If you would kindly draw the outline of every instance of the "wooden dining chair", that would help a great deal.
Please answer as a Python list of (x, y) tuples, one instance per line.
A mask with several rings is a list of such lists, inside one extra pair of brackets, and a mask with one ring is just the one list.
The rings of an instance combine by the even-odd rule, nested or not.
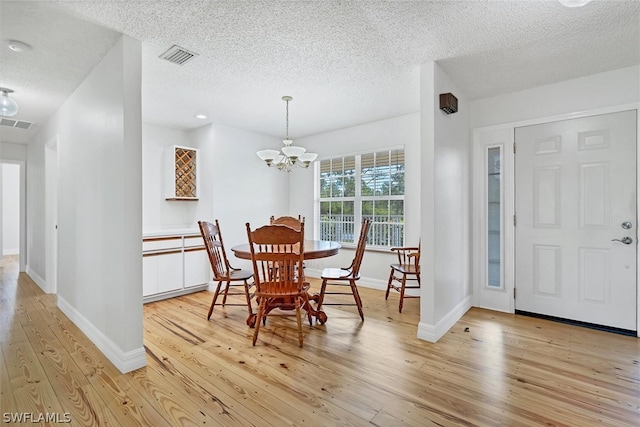
[(304, 224), (304, 216), (303, 218), (299, 214), (297, 218), (290, 216), (283, 216), (276, 218), (272, 215), (270, 218), (270, 224), (272, 225), (279, 224), (288, 226), (297, 230), (299, 230), (302, 224)]
[[(272, 215), (270, 218), (270, 224), (273, 225), (279, 224), (281, 225), (285, 225), (294, 229), (299, 230), (302, 224), (304, 224), (305, 218), (298, 215), (298, 218), (290, 216), (283, 216), (276, 218)], [(307, 267), (303, 262), (303, 268)]]
[[(253, 296), (250, 291), (254, 285), (248, 281), (254, 276), (252, 271), (233, 268), (228, 261), (218, 221), (216, 218), (215, 225), (209, 222), (203, 221), (198, 222), (199, 226), (205, 245), (213, 273), (213, 280), (218, 282), (213, 297), (207, 317), (209, 321), (215, 305), (241, 306), (245, 304), (248, 308), (249, 316), (247, 323), (248, 325), (253, 313), (251, 300)], [(245, 300), (243, 303), (227, 303), (227, 296), (242, 295)], [(221, 294), (223, 296), (221, 304), (216, 301)], [(242, 288), (242, 290), (234, 289), (235, 287)], [(225, 287), (221, 288), (223, 283), (225, 283)]]
[[(421, 242), (418, 247), (394, 247), (390, 249), (397, 254), (398, 262), (390, 265), (391, 269), (385, 296), (386, 301), (392, 288), (400, 293), (399, 304), (399, 312), (402, 312), (404, 298), (419, 298), (419, 295), (405, 294), (406, 289), (420, 289), (420, 256)], [(407, 285), (407, 281), (416, 283)], [(399, 282), (398, 286), (393, 282)]]
[[(302, 310), (309, 307), (308, 294), (309, 284), (304, 282), (302, 271), (302, 265), (304, 254), (304, 222), (299, 230), (282, 225), (266, 225), (252, 231), (249, 223), (246, 224), (256, 287), (255, 294), (258, 301), (258, 311), (253, 338), (253, 343), (255, 347), (261, 324), (266, 324), (266, 316), (273, 310), (277, 308), (284, 310), (294, 310), (297, 321), (299, 346), (303, 346), (302, 319)], [(310, 318), (309, 309), (306, 314)]]
[[(325, 268), (321, 275), (322, 281), (320, 293), (318, 297), (316, 310), (320, 312), (322, 305), (356, 305), (360, 316), (363, 321), (364, 317), (362, 306), (362, 302), (357, 288), (356, 281), (360, 279), (360, 269), (366, 245), (366, 241), (370, 223), (370, 219), (364, 219), (361, 229), (354, 257), (350, 266), (345, 268)], [(356, 303), (348, 304), (337, 302), (325, 302), (325, 295), (348, 295), (352, 295)], [(326, 322), (326, 317), (318, 314), (317, 319), (320, 323)], [(339, 287), (348, 287), (350, 291), (338, 291)], [(331, 286), (332, 291), (327, 291), (327, 286)]]

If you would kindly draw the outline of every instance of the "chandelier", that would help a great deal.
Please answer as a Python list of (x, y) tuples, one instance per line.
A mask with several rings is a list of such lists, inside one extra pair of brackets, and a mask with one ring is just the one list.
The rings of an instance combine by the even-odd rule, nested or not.
[(286, 139), (283, 140), (284, 147), (280, 151), (269, 149), (261, 150), (256, 153), (259, 158), (266, 162), (268, 167), (275, 166), (280, 170), (290, 172), (294, 166), (306, 168), (317, 158), (318, 154), (314, 153), (307, 153), (305, 148), (292, 145), (293, 141), (289, 137), (289, 103), (293, 98), (290, 96), (283, 96), (282, 100), (286, 102)]

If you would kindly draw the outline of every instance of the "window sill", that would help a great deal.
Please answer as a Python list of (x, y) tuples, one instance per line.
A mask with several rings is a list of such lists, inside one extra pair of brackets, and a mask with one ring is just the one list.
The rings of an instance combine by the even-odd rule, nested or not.
[[(366, 252), (371, 252), (388, 253), (392, 253), (390, 249), (391, 247), (370, 246), (366, 246), (365, 249)], [(341, 244), (341, 248), (344, 249), (351, 249), (355, 250), (357, 246), (356, 244), (348, 243), (343, 243), (337, 242)]]

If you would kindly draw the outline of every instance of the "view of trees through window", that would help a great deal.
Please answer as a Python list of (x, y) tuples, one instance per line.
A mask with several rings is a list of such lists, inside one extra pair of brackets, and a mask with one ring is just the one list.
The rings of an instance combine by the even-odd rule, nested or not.
[(319, 211), (320, 239), (354, 244), (358, 237), (360, 225), (364, 218), (369, 218), (372, 222), (368, 238), (368, 244), (378, 246), (403, 246), (404, 237), (404, 148), (397, 148), (388, 150), (324, 160), (320, 161), (320, 183)]

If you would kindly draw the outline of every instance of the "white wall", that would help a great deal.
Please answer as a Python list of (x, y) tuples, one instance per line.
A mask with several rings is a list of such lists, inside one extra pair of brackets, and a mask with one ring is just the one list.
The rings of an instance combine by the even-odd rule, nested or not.
[(25, 161), (27, 160), (27, 150), (28, 146), (25, 144), (19, 144), (4, 142), (0, 142), (0, 159), (4, 160)]
[[(471, 279), (471, 173), (472, 167), (471, 136), (469, 124), (470, 116), (469, 104), (464, 94), (436, 64), (434, 84), (437, 104), (434, 120), (435, 144), (435, 249), (435, 318), (436, 322), (441, 320), (472, 294)], [(458, 112), (448, 115), (439, 109), (439, 97), (440, 93), (453, 93), (458, 99)]]
[[(187, 131), (148, 124), (143, 124), (143, 226), (145, 233), (174, 230), (198, 230), (197, 222), (201, 220), (212, 221), (218, 218), (227, 248), (247, 241), (245, 222), (250, 222), (253, 228), (268, 223), (270, 215), (289, 212), (289, 182), (286, 174), (266, 167), (254, 152), (269, 147), (277, 147), (282, 143), (279, 139), (221, 125), (210, 124), (191, 131)], [(180, 145), (199, 149), (199, 201), (166, 201), (164, 197), (164, 164), (163, 159), (165, 148), (172, 145)], [(235, 265), (244, 263), (238, 260)]]
[(204, 137), (210, 143), (206, 158), (212, 165), (211, 191), (213, 195), (213, 216), (225, 222), (224, 234), (225, 242), (228, 246), (237, 243), (245, 243), (247, 239), (245, 223), (249, 222), (253, 228), (268, 223), (271, 215), (289, 212), (289, 181), (286, 173), (268, 167), (254, 154), (259, 150), (272, 147), (279, 147), (283, 144), (279, 138), (257, 134), (221, 125), (214, 125), (209, 128), (193, 133), (193, 137)]
[(4, 205), (5, 201), (4, 192), (4, 178), (3, 165), (4, 164), (0, 163), (0, 260), (2, 260), (4, 255), (3, 245), (4, 243)]
[(2, 251), (3, 255), (12, 255), (19, 254), (20, 220), (20, 166), (16, 164), (2, 164), (2, 170), (3, 174), (2, 181), (2, 229)]
[(596, 74), (540, 87), (470, 102), (472, 128), (516, 122), (571, 113), (576, 113), (609, 107), (637, 103), (640, 99), (640, 65)]
[[(471, 242), (470, 227), (471, 189), (470, 185), (471, 161), (469, 117), (469, 104), (462, 92), (435, 63), (426, 63), (421, 68), (421, 130), (422, 152), (421, 156), (422, 250), (421, 261), (422, 271), (421, 314), (418, 337), (435, 342), (464, 314), (471, 304), (470, 259)], [(453, 93), (458, 99), (458, 113), (447, 115), (439, 110), (439, 93)]]
[(27, 249), (27, 274), (46, 292), (46, 256), (45, 251), (46, 243), (45, 234), (46, 230), (45, 219), (45, 142), (56, 134), (57, 124), (56, 115), (47, 122), (43, 124), (38, 133), (28, 145), (27, 166), (27, 225), (26, 229)]
[(232, 266), (239, 268), (251, 268), (249, 262), (234, 258), (229, 249), (233, 246), (247, 242), (246, 223), (250, 222), (252, 229), (268, 223), (270, 216), (289, 211), (289, 183), (287, 174), (266, 166), (256, 155), (256, 151), (271, 147), (278, 147), (283, 143), (277, 138), (258, 134), (222, 125), (208, 125), (189, 132), (189, 140), (200, 148), (202, 167), (204, 173), (202, 190), (206, 201), (198, 217), (210, 221), (219, 220), (225, 244)]
[(45, 292), (54, 294), (57, 293), (58, 245), (58, 188), (59, 184), (58, 163), (58, 138), (57, 135), (47, 142), (44, 149), (45, 153), (44, 159), (45, 165), (45, 228), (47, 232), (45, 235), (45, 254), (46, 282), (44, 287)]
[[(142, 168), (143, 172), (143, 226), (144, 232), (154, 232), (159, 230), (197, 228), (198, 208), (211, 201), (206, 194), (200, 190), (201, 197), (199, 202), (193, 201), (165, 201), (165, 172), (164, 168), (165, 150), (172, 145), (188, 146), (194, 148), (200, 148), (189, 143), (187, 131), (144, 123), (142, 128), (143, 142)], [(200, 169), (200, 182), (204, 183), (207, 169), (207, 165), (201, 162)]]
[(28, 246), (30, 266), (39, 274), (44, 275), (44, 222), (45, 218), (44, 151), (46, 142), (58, 135), (59, 196), (58, 205), (59, 244), (58, 305), (121, 371), (125, 372), (146, 365), (142, 339), (142, 170), (141, 89), (141, 48), (139, 42), (124, 35), (114, 46), (29, 145), (29, 242)]
[[(373, 151), (377, 149), (401, 145), (405, 145), (405, 209), (406, 241), (407, 245), (417, 245), (420, 234), (420, 127), (419, 114), (415, 113), (326, 133), (297, 139), (294, 143), (304, 147), (309, 151), (319, 153), (318, 160), (354, 153)], [(310, 236), (313, 229), (314, 211), (314, 171), (310, 169), (297, 169), (289, 173), (290, 185), (290, 207), (289, 214), (304, 216), (308, 222), (305, 226), (305, 235)], [(362, 280), (358, 283), (363, 286), (385, 289), (390, 270), (389, 265), (395, 261), (394, 255), (387, 251), (369, 251), (365, 254), (361, 268)], [(343, 248), (335, 257), (306, 261), (307, 271), (311, 276), (316, 275), (325, 267), (347, 267), (354, 257), (354, 248)]]

